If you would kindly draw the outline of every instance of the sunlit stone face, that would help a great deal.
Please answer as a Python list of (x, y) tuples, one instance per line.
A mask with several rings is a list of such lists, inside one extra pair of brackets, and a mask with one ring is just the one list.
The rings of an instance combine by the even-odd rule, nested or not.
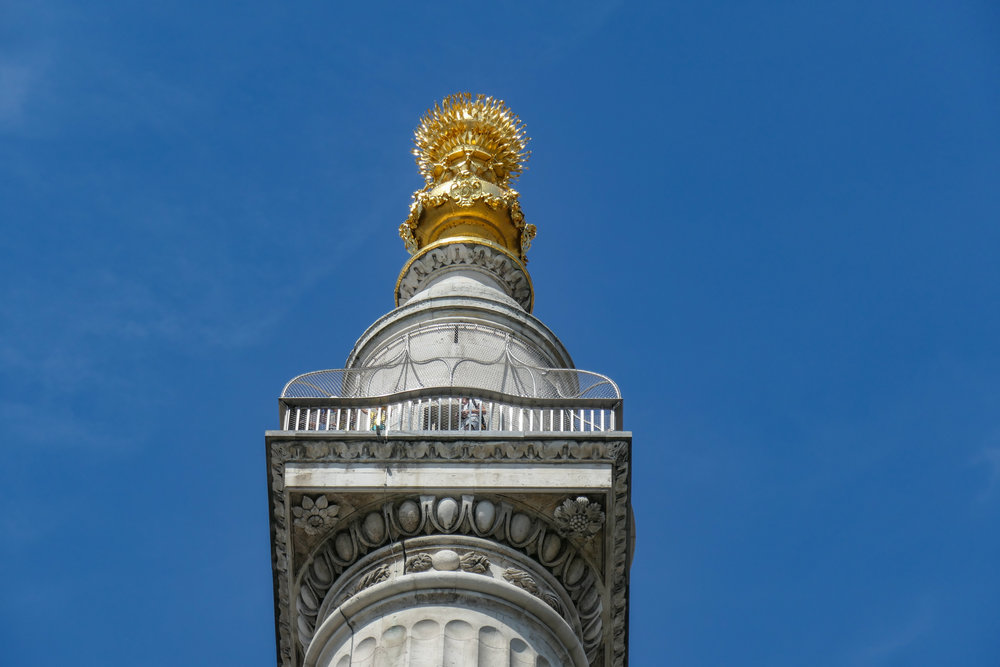
[(415, 328), (395, 337), (373, 353), (364, 363), (365, 367), (385, 367), (384, 371), (373, 373), (368, 392), (379, 395), (430, 386), (456, 386), (480, 388), (515, 395), (524, 395), (526, 391), (536, 392), (538, 383), (550, 381), (533, 375), (526, 367), (544, 368), (552, 363), (514, 332), (486, 324), (436, 323)]
[(355, 626), (354, 633), (339, 633), (322, 647), (310, 647), (309, 656), (316, 655), (315, 663), (307, 660), (306, 665), (318, 667), (383, 666), (438, 667), (445, 665), (468, 667), (544, 667), (575, 664), (568, 652), (550, 630), (524, 611), (485, 596), (452, 591), (450, 604), (423, 604), (391, 611), (386, 610), (400, 606), (399, 600), (388, 600), (363, 614), (371, 619)]

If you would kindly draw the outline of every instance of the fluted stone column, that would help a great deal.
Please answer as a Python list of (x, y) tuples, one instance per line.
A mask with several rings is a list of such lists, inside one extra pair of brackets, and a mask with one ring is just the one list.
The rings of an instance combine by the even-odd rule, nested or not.
[(580, 642), (566, 622), (546, 603), (514, 585), (479, 575), (462, 572), (435, 572), (406, 575), (392, 581), (379, 584), (350, 599), (331, 613), (317, 631), (306, 653), (304, 664), (308, 667), (346, 667), (350, 665), (409, 667), (438, 667), (444, 665), (494, 667), (521, 665), (527, 667), (562, 666), (585, 667), (588, 663)]

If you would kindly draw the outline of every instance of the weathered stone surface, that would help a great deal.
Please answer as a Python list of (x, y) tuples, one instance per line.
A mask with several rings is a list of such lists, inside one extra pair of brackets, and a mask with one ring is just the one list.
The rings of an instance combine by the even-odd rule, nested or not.
[[(333, 635), (341, 630), (324, 630), (333, 611), (390, 586), (414, 586), (418, 576), (459, 575), (493, 581), (472, 586), (505, 586), (530, 597), (549, 612), (540, 612), (550, 630), (540, 631), (531, 618), (524, 627), (482, 623), (505, 637), (507, 657), (530, 656), (541, 664), (577, 664), (572, 651), (581, 651), (585, 665), (624, 665), (625, 609), (627, 598), (629, 433), (579, 434), (577, 438), (503, 438), (475, 433), (432, 441), (411, 436), (387, 443), (371, 437), (337, 438), (275, 432), (268, 435), (276, 573), (280, 634), (284, 666), (338, 664), (342, 656)], [(372, 626), (369, 647), (387, 652), (401, 636), (410, 647), (416, 622), (437, 622), (435, 650), (441, 651), (449, 622), (473, 624), (467, 609), (484, 609), (459, 601), (433, 616), (391, 626)], [(554, 509), (581, 496), (600, 506), (608, 519), (588, 541), (564, 540)], [(289, 508), (299, 506), (305, 494), (314, 498), (320, 493), (342, 509), (324, 535), (290, 532)], [(562, 620), (574, 641), (552, 639), (550, 612)], [(488, 442), (495, 458), (485, 461), (460, 454)], [(485, 594), (475, 587), (465, 595), (481, 600)], [(504, 578), (506, 570), (526, 573)], [(451, 625), (457, 637), (465, 626)], [(315, 651), (317, 663), (304, 662)]]

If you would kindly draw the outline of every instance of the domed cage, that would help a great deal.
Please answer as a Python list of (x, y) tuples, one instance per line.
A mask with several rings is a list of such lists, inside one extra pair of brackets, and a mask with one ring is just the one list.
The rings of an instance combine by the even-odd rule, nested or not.
[[(608, 376), (576, 369), (539, 367), (523, 361), (510, 337), (495, 341), (495, 353), (481, 354), (491, 346), (477, 345), (478, 359), (468, 355), (468, 346), (455, 356), (414, 355), (412, 342), (407, 335), (369, 358), (367, 366), (309, 372), (292, 379), (283, 389), (280, 400), (282, 430), (314, 431), (554, 431), (576, 432), (620, 430), (622, 398), (618, 387)], [(444, 326), (422, 330), (421, 335), (438, 335), (454, 330), (453, 346), (459, 338), (457, 327)], [(494, 335), (485, 330), (478, 333), (487, 337)]]

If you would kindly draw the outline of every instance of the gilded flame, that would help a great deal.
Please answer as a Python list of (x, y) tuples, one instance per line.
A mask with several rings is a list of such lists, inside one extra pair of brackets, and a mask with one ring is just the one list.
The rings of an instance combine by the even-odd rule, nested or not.
[(501, 101), (488, 96), (460, 93), (449, 96), (426, 113), (415, 133), (413, 150), (419, 170), (429, 185), (454, 178), (462, 173), (471, 173), (503, 187), (514, 181), (521, 172), (530, 154), (526, 147), (528, 141), (522, 121)]
[(425, 187), (414, 193), (409, 217), (400, 227), (400, 235), (412, 255), (431, 245), (459, 238), (477, 238), (506, 248), (521, 262), (526, 261), (525, 253), (535, 235), (535, 226), (525, 223), (517, 192), (510, 187), (523, 170), (530, 153), (526, 148), (528, 140), (522, 121), (501, 101), (488, 96), (459, 93), (447, 97), (424, 115), (414, 135), (414, 153), (418, 167), (426, 182)]

